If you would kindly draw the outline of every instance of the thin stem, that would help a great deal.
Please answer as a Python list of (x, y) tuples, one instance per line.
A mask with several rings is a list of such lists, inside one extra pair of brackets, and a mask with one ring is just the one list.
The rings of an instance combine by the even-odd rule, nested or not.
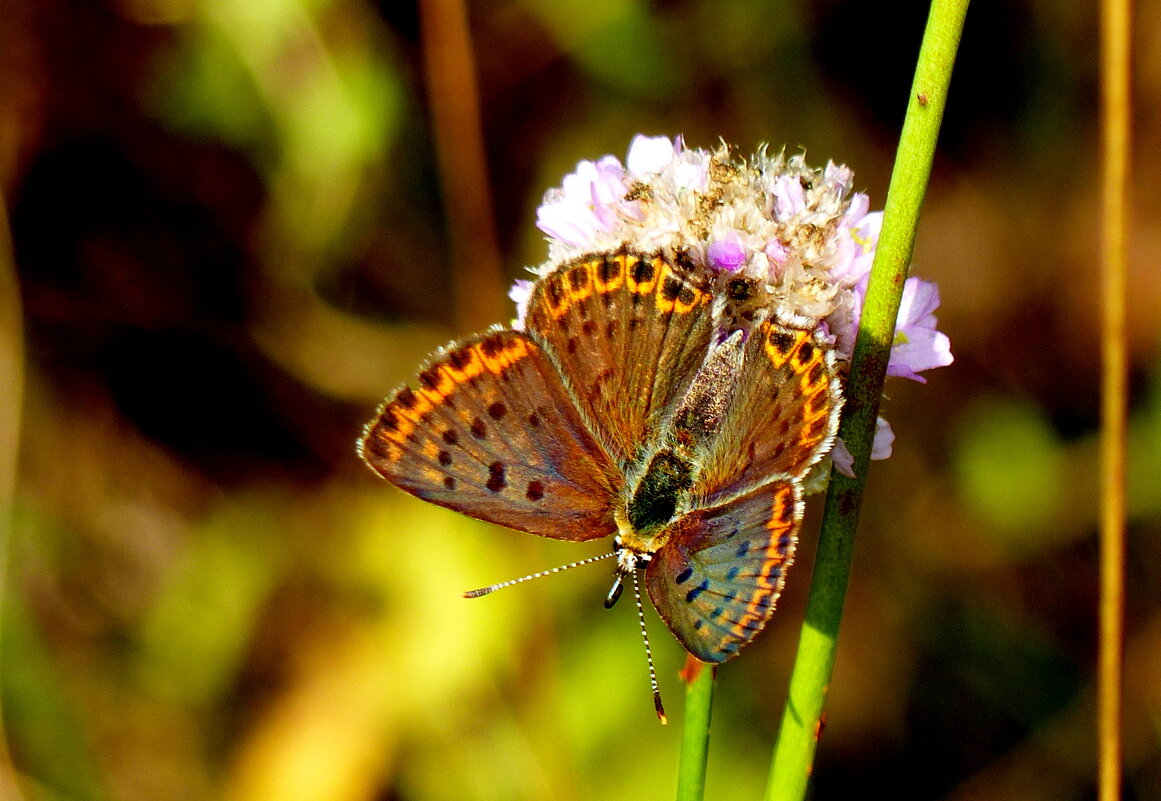
[(702, 665), (698, 674), (687, 686), (676, 798), (680, 801), (701, 801), (704, 795), (714, 684), (716, 670), (712, 667)]
[[(9, 560), (10, 556), (24, 385), (24, 355), (23, 318), (18, 276), (16, 270), (5, 198), (0, 194), (0, 627), (7, 616), (8, 595), (12, 592)], [(25, 798), (18, 786), (8, 746), (3, 712), (0, 708), (0, 798), (18, 800)], [(3, 674), (4, 663), (0, 660), (0, 682), (5, 678)], [(0, 699), (6, 694), (0, 690)]]
[(1123, 647), (1125, 520), (1125, 464), (1127, 401), (1127, 356), (1125, 310), (1126, 273), (1127, 184), (1130, 134), (1129, 30), (1130, 20), (1128, 0), (1104, 0), (1101, 7), (1102, 73), (1103, 226), (1101, 270), (1102, 322), (1101, 520), (1100, 539), (1101, 573), (1100, 587), (1098, 685), (1098, 789), (1100, 801), (1117, 801), (1121, 795), (1122, 751), (1121, 734)]
[(464, 0), (421, 0), (419, 7), (432, 128), (452, 250), (457, 327), (465, 331), (481, 329), (503, 318), (506, 311), (502, 294), (503, 275), (490, 196), (473, 52)]
[(839, 434), (853, 457), (854, 480), (835, 473), (830, 483), (806, 613), (765, 797), (771, 801), (791, 801), (804, 798), (823, 719), (823, 711), (831, 678), (838, 633), (850, 573), (856, 527), (868, 467), (877, 413), (903, 287), (913, 250), (918, 219), (923, 202), (968, 0), (933, 0), (926, 28), (886, 201), (883, 225), (878, 243), (853, 357)]

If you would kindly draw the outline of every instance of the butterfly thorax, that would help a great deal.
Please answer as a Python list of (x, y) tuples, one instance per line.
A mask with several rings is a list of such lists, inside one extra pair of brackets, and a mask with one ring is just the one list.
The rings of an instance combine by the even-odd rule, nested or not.
[(630, 527), (637, 532), (650, 532), (668, 523), (673, 517), (679, 505), (693, 483), (695, 470), (693, 462), (681, 456), (673, 449), (666, 448), (653, 454), (627, 506), (626, 519)]

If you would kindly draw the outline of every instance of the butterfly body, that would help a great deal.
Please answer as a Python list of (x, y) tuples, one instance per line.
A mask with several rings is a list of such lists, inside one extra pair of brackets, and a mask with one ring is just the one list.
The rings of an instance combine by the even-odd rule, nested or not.
[(675, 636), (690, 653), (707, 662), (723, 662), (756, 636), (770, 616), (793, 554), (802, 512), (802, 478), (832, 445), (841, 400), (832, 351), (819, 332), (786, 324), (762, 308), (742, 325), (722, 313), (732, 300), (681, 255), (644, 254), (624, 249), (563, 263), (535, 284), (522, 330), (496, 329), (444, 347), (418, 375), (415, 388), (403, 387), (386, 401), (360, 441), (360, 454), (375, 471), (411, 494), (481, 519), (543, 536), (580, 541), (613, 535), (618, 567), (606, 605), (615, 601), (622, 581), (644, 568), (648, 595)]
[(705, 461), (705, 447), (716, 434), (728, 408), (742, 368), (740, 345), (743, 333), (739, 330), (722, 343), (712, 346), (703, 364), (694, 375), (683, 397), (653, 447), (644, 449), (636, 464), (626, 467), (627, 480), (621, 508), (617, 515), (619, 544), (639, 554), (652, 554), (667, 542), (672, 532), (672, 523), (692, 507), (691, 491), (696, 487), (701, 464)]

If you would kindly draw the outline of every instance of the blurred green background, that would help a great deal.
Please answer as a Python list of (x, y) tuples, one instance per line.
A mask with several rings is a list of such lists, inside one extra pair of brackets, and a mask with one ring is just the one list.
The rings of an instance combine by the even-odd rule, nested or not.
[[(379, 402), (443, 341), (512, 316), (503, 291), (546, 251), (534, 221), (538, 199), (581, 159), (624, 153), (634, 132), (684, 134), (691, 146), (804, 147), (811, 164), (844, 161), (880, 208), (927, 6), (923, 3), (802, 2), (587, 0), (472, 1), (461, 37), (454, 4), (350, 0), (0, 0), (0, 182), (9, 212), (18, 295), (6, 287), (3, 348), (25, 353), (0, 383), (0, 428), (21, 434), (3, 588), (0, 681), (9, 759), (0, 796), (64, 801), (649, 799), (672, 797), (680, 726), (656, 725), (632, 605), (602, 610), (609, 570), (597, 566), (469, 602), (459, 592), (600, 552), (490, 527), (416, 501), (377, 479), (354, 458), (354, 439)], [(970, 13), (915, 256), (915, 273), (939, 283), (956, 363), (922, 385), (891, 379), (885, 411), (897, 433), (894, 458), (874, 466), (813, 790), (817, 799), (1084, 799), (1093, 798), (1098, 382), (1096, 15), (1089, 3), (976, 1)], [(1161, 799), (1161, 277), (1160, 8), (1142, 2), (1138, 12), (1136, 180), (1131, 285), (1131, 442), (1126, 665), (1126, 799)], [(763, 637), (719, 674), (707, 797), (754, 798), (763, 787), (809, 578), (819, 510), (813, 500), (781, 609)], [(670, 718), (681, 719), (680, 650), (654, 615), (649, 621)]]

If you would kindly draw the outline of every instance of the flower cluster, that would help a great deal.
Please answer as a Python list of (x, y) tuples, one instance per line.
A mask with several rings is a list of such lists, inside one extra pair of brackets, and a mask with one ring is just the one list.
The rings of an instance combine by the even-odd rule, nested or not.
[[(548, 190), (538, 211), (538, 226), (549, 238), (549, 260), (533, 271), (543, 276), (565, 261), (587, 253), (615, 250), (627, 242), (643, 251), (681, 252), (722, 284), (737, 277), (751, 278), (766, 290), (760, 302), (781, 319), (819, 328), (829, 337), (840, 360), (850, 360), (883, 214), (870, 211), (867, 195), (853, 191), (853, 173), (845, 166), (828, 163), (823, 169), (808, 167), (802, 155), (769, 154), (763, 147), (747, 160), (736, 157), (725, 144), (714, 151), (686, 148), (681, 138), (636, 136), (632, 142), (624, 165), (611, 154), (596, 161), (581, 161), (559, 188)], [(912, 276), (905, 285), (887, 374), (924, 381), (919, 372), (953, 362), (948, 337), (937, 330), (933, 313), (940, 303), (937, 286)], [(881, 419), (872, 458), (888, 458), (894, 434)], [(518, 281), (509, 294), (518, 305), (518, 326), (522, 322), (532, 282)], [(849, 474), (849, 455), (839, 442), (834, 453), (835, 465)]]

